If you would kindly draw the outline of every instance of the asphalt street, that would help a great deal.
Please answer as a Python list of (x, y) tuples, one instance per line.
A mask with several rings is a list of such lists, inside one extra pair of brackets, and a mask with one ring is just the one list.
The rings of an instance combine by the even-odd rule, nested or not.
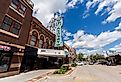
[(46, 79), (44, 79), (37, 82), (121, 82), (121, 66), (113, 66), (97, 65), (86, 65), (84, 66), (79, 66), (70, 74), (72, 75), (68, 75), (62, 76), (63, 75), (59, 76), (61, 75), (55, 75), (47, 76)]

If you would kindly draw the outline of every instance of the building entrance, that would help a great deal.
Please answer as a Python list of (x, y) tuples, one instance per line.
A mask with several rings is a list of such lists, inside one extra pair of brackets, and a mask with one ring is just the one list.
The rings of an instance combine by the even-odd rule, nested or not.
[(8, 71), (10, 66), (13, 53), (12, 52), (0, 50), (0, 73), (3, 72), (7, 72)]

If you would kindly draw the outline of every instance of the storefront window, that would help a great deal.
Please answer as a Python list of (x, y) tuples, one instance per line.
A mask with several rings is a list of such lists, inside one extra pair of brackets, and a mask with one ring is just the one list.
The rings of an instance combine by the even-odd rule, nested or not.
[(1, 52), (0, 50), (0, 72), (6, 72), (8, 69), (10, 64), (10, 60), (12, 56), (12, 54), (8, 52)]

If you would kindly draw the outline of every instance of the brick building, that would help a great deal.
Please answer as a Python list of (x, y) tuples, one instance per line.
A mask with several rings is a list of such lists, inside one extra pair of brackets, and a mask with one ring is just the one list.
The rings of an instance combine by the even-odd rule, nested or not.
[[(21, 67), (21, 72), (34, 70), (35, 69), (48, 68), (52, 68), (59, 67), (59, 63), (60, 61), (60, 65), (62, 65), (64, 56), (64, 51), (62, 50), (55, 50), (54, 47), (55, 43), (54, 45), (55, 41), (55, 34), (54, 34), (44, 27), (40, 21), (34, 17), (33, 18), (31, 23), (31, 27), (30, 29), (28, 41), (26, 45), (25, 54), (23, 58), (22, 64)], [(58, 63), (58, 65), (56, 64), (55, 66), (55, 62)]]
[(37, 18), (33, 17), (32, 19), (29, 35), (28, 40), (26, 45), (25, 54), (23, 58), (21, 69), (21, 72), (26, 71), (30, 71), (34, 69), (41, 68), (45, 67), (41, 64), (43, 63), (41, 62), (46, 63), (46, 58), (48, 57), (44, 57), (44, 56), (40, 58), (39, 58), (37, 53), (39, 48), (42, 49), (54, 49), (55, 35), (52, 33), (42, 25), (42, 24)]
[(68, 63), (75, 62), (76, 60), (77, 55), (76, 54), (76, 49), (71, 47), (66, 44), (64, 44), (64, 49), (67, 49), (68, 55), (67, 54), (68, 58)]
[(26, 44), (29, 33), (31, 20), (32, 19), (33, 5), (31, 1), (29, 0), (0, 0), (0, 77), (12, 75), (17, 74), (20, 72), (20, 68), (23, 55), (24, 55), (25, 48), (25, 44)]
[(63, 64), (63, 60), (65, 57), (65, 55), (64, 50), (56, 50), (54, 49), (55, 41), (55, 34), (51, 33), (48, 29), (46, 29), (38, 19), (32, 16), (33, 10), (33, 5), (31, 1), (29, 0), (10, 0), (4, 1), (6, 0), (0, 0), (0, 77), (3, 77), (12, 75), (20, 73), (20, 72), (29, 71), (36, 69), (43, 68), (48, 68), (57, 65), (61, 66)]
[(31, 26), (30, 30), (27, 45), (26, 43), (25, 55), (24, 55), (21, 67), (21, 72), (34, 70), (37, 69), (51, 68), (55, 68), (60, 67), (63, 63), (63, 59), (64, 61), (65, 55), (64, 57), (65, 54), (63, 50), (58, 50), (54, 49), (55, 47), (54, 48), (55, 44), (55, 35), (42, 25), (42, 24), (37, 18), (33, 17), (31, 24)]

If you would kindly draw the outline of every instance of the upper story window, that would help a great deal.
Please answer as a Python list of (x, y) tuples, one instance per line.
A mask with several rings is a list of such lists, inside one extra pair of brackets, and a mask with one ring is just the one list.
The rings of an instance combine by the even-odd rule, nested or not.
[(23, 16), (26, 10), (26, 7), (25, 9), (24, 5), (21, 4), (19, 10), (19, 11)]
[(46, 39), (46, 46), (45, 44), (47, 50), (49, 47), (49, 41), (50, 40)]
[(37, 40), (37, 33), (35, 32), (33, 32), (31, 37), (30, 44), (32, 46), (36, 46)]
[(3, 23), (2, 24), (1, 28), (7, 31), (9, 31), (9, 30), (12, 25), (12, 19), (11, 19), (6, 16), (4, 19)]
[(40, 38), (38, 46), (40, 48), (44, 47), (43, 46), (43, 42)]
[(30, 45), (35, 46), (36, 44), (36, 36), (32, 35)]
[(3, 24), (2, 22), (1, 29), (3, 29), (4, 30), (12, 33), (18, 35), (21, 27), (21, 25), (10, 18), (6, 16), (4, 19)]
[(17, 34), (18, 34), (21, 27), (21, 25), (15, 22), (11, 31), (12, 33)]
[(38, 46), (39, 48), (43, 48), (44, 42), (44, 36), (42, 35), (41, 34)]
[(12, 0), (11, 5), (13, 8), (17, 9), (19, 5), (20, 1), (19, 3), (19, 0)]
[(24, 15), (26, 10), (26, 7), (18, 0), (12, 0), (11, 5), (13, 8), (17, 10), (20, 14)]

